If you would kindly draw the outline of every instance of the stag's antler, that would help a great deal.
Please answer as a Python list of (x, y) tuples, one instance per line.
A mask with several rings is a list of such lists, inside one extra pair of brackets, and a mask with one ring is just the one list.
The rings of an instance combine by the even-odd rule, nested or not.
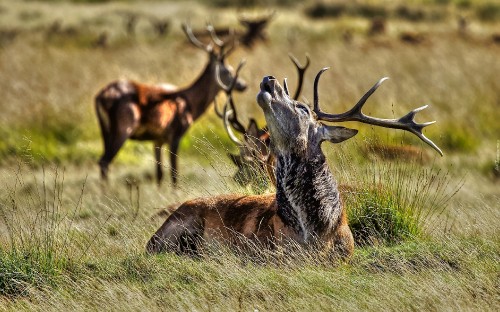
[(310, 64), (310, 59), (308, 54), (306, 54), (306, 63), (303, 67), (296, 58), (290, 53), (289, 52), (289, 57), (296, 67), (298, 74), (298, 81), (297, 88), (294, 95), (293, 100), (297, 100), (300, 95), (302, 88), (305, 72), (309, 66)]
[(414, 120), (414, 116), (420, 111), (421, 111), (429, 106), (427, 105), (414, 109), (404, 116), (398, 119), (385, 119), (368, 116), (363, 114), (361, 110), (367, 100), (384, 81), (388, 79), (387, 76), (381, 79), (360, 99), (356, 105), (346, 112), (339, 114), (330, 114), (322, 112), (319, 107), (318, 85), (321, 74), (329, 68), (323, 68), (317, 75), (314, 82), (314, 110), (319, 120), (333, 122), (356, 121), (377, 126), (405, 130), (414, 134), (437, 151), (442, 156), (443, 154), (439, 147), (422, 133), (423, 128), (436, 122), (434, 121), (423, 123), (416, 123)]
[(187, 23), (182, 23), (182, 28), (186, 35), (189, 41), (195, 46), (206, 51), (207, 52), (211, 52), (213, 49), (213, 45), (211, 44), (206, 45), (197, 39), (193, 33), (191, 26)]
[(207, 22), (206, 28), (210, 35), (213, 42), (219, 47), (223, 47), (227, 42), (224, 41), (219, 38), (216, 33), (215, 30), (214, 26), (211, 23)]
[[(223, 116), (224, 126), (227, 132), (229, 137), (235, 144), (240, 146), (245, 144), (240, 140), (239, 140), (232, 130), (232, 126), (228, 123), (232, 123), (234, 124), (235, 122), (241, 125), (235, 116), (236, 114), (234, 110), (233, 109), (229, 109), (229, 105), (227, 103), (224, 107), (224, 114)], [(230, 117), (232, 119), (230, 122)]]
[[(217, 35), (215, 29), (211, 23), (207, 23), (207, 24), (206, 28), (209, 33), (211, 38), (215, 45), (217, 45), (220, 49), (220, 54), (221, 58), (225, 58), (228, 55), (236, 48), (237, 44), (237, 42), (234, 35), (234, 30), (232, 29), (229, 30), (229, 39), (225, 40), (225, 41), (220, 39)], [(227, 44), (232, 40), (232, 44), (224, 53), (224, 49), (227, 48)]]
[(224, 125), (230, 137), (236, 144), (240, 145), (242, 143), (237, 139), (235, 140), (236, 137), (232, 131), (231, 126), (239, 132), (245, 135), (245, 128), (238, 120), (236, 111), (233, 99), (232, 92), (236, 84), (240, 71), (247, 61), (241, 60), (235, 72), (233, 79), (229, 85), (225, 85), (220, 78), (220, 74), (218, 65), (216, 68), (216, 78), (219, 85), (226, 93), (226, 104), (224, 105), (223, 114), (218, 109), (217, 104), (214, 100), (215, 110), (218, 116), (224, 120)]

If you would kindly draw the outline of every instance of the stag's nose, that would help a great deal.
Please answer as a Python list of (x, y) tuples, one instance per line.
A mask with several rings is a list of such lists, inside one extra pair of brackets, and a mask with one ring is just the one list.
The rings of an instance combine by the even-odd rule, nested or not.
[(273, 76), (266, 76), (265, 78), (264, 76), (263, 83), (267, 83), (271, 81), (271, 80), (275, 80), (277, 79)]
[(272, 93), (272, 88), (270, 87), (275, 85), (272, 83), (276, 81), (276, 78), (273, 76), (265, 76), (263, 79), (263, 80), (260, 85), (260, 87), (261, 91), (265, 91), (271, 93)]

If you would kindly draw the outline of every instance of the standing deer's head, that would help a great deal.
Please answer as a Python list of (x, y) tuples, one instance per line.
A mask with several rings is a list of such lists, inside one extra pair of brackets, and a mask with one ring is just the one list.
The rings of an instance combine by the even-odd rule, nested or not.
[(413, 121), (415, 114), (426, 107), (417, 108), (399, 119), (384, 119), (368, 116), (362, 113), (361, 110), (366, 101), (387, 78), (383, 78), (368, 91), (358, 102), (355, 106), (345, 113), (337, 114), (330, 114), (322, 112), (319, 108), (318, 84), (320, 76), (328, 68), (324, 68), (317, 74), (314, 84), (314, 106), (312, 110), (306, 105), (290, 98), (286, 86), (283, 89), (273, 76), (264, 77), (260, 85), (260, 91), (257, 96), (257, 102), (264, 112), (271, 136), (273, 151), (277, 154), (294, 154), (305, 158), (316, 155), (322, 141), (328, 141), (338, 143), (350, 138), (356, 134), (357, 130), (323, 124), (319, 121), (338, 122), (355, 121), (383, 127), (406, 130), (416, 135), (442, 155), (441, 150), (430, 140), (423, 135), (422, 129), (435, 122), (429, 122), (420, 124)]
[[(231, 41), (231, 38), (225, 41), (220, 40), (216, 35), (213, 26), (210, 24), (207, 25), (207, 30), (211, 36), (211, 43), (205, 44), (198, 40), (194, 35), (191, 27), (187, 24), (183, 24), (183, 29), (188, 39), (192, 44), (208, 53), (209, 57), (209, 63), (208, 67), (210, 68), (214, 85), (220, 90), (219, 86), (216, 82), (216, 75), (218, 75), (217, 79), (220, 79), (223, 83), (228, 84), (232, 83), (235, 78), (234, 89), (239, 92), (243, 91), (247, 88), (247, 84), (243, 79), (235, 77), (233, 68), (229, 65), (225, 63), (227, 56), (236, 48), (234, 37)], [(228, 42), (232, 42), (230, 46)]]

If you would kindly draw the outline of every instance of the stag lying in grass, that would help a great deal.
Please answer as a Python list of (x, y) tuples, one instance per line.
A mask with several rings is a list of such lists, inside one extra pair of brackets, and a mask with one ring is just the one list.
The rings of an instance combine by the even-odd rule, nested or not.
[(236, 244), (242, 244), (241, 236), (270, 248), (290, 240), (305, 246), (318, 243), (329, 252), (347, 258), (353, 253), (354, 243), (337, 185), (321, 148), (322, 141), (339, 143), (354, 136), (358, 130), (324, 124), (319, 121), (331, 121), (335, 122), (356, 121), (378, 126), (406, 130), (416, 135), (441, 153), (438, 147), (422, 134), (422, 129), (434, 122), (419, 124), (414, 121), (414, 115), (425, 107), (418, 108), (398, 119), (383, 119), (367, 116), (360, 111), (368, 98), (385, 79), (381, 80), (370, 89), (353, 108), (343, 114), (328, 114), (320, 111), (317, 88), (320, 76), (325, 69), (317, 74), (314, 85), (314, 109), (312, 110), (306, 105), (290, 98), (286, 89), (282, 87), (273, 76), (264, 77), (257, 98), (258, 105), (263, 109), (271, 137), (271, 147), (277, 158), (276, 175), (276, 194), (260, 195), (226, 195), (195, 199), (184, 203), (170, 215), (148, 242), (146, 248), (149, 253), (168, 251), (180, 253), (197, 254), (205, 243), (214, 240), (221, 240)]
[[(208, 62), (198, 79), (188, 87), (175, 90), (171, 85), (167, 87), (163, 85), (154, 86), (131, 81), (115, 81), (103, 88), (97, 95), (95, 99), (95, 104), (104, 143), (104, 153), (99, 162), (102, 178), (106, 179), (108, 175), (108, 166), (127, 139), (138, 140), (150, 140), (154, 142), (154, 148), (157, 165), (157, 181), (160, 185), (163, 175), (161, 154), (163, 144), (168, 144), (170, 148), (171, 176), (174, 186), (177, 181), (177, 152), (181, 138), (193, 122), (203, 114), (221, 89), (216, 78), (216, 72), (220, 74), (220, 79), (226, 83), (231, 83), (233, 76), (231, 67), (225, 64), (225, 58), (233, 49), (234, 45), (227, 50), (227, 42), (214, 42), (207, 45), (203, 44), (193, 35), (190, 26), (184, 25), (183, 30), (192, 44), (208, 54)], [(246, 83), (239, 78), (235, 83), (235, 89), (242, 92), (246, 87)], [(215, 43), (218, 49), (214, 49)]]
[[(271, 183), (275, 186), (275, 175), (274, 171), (275, 165), (275, 158), (270, 148), (270, 138), (267, 126), (259, 128), (255, 119), (251, 118), (246, 129), (238, 119), (237, 112), (233, 99), (232, 92), (235, 85), (235, 81), (229, 86), (224, 85), (221, 80), (219, 83), (226, 93), (226, 103), (222, 112), (219, 111), (215, 102), (215, 110), (219, 117), (224, 120), (224, 125), (229, 137), (239, 148), (240, 154), (229, 154), (229, 156), (238, 169), (233, 178), (242, 186), (263, 181), (261, 176), (266, 173), (269, 178)], [(297, 100), (301, 92), (305, 73), (310, 64), (310, 60), (308, 55), (306, 55), (306, 63), (303, 67), (296, 58), (290, 54), (289, 57), (296, 67), (298, 74), (298, 78), (297, 87), (293, 99)], [(233, 133), (232, 128), (244, 136), (243, 142)], [(235, 75), (236, 80), (237, 75), (243, 64), (241, 62)], [(288, 88), (286, 84), (284, 88)]]

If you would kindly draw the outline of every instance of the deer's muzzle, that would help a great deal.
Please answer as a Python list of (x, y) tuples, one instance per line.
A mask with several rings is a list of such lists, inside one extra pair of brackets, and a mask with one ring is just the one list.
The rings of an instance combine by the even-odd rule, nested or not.
[(260, 85), (260, 91), (257, 97), (257, 101), (260, 106), (264, 109), (270, 106), (272, 102), (275, 103), (282, 103), (284, 104), (290, 101), (287, 94), (286, 94), (276, 78), (272, 76), (267, 76), (263, 78), (263, 79)]
[(263, 108), (267, 107), (271, 104), (274, 93), (275, 84), (276, 80), (273, 76), (267, 76), (263, 78), (263, 80), (260, 85), (260, 91), (257, 96), (257, 101), (259, 105)]

